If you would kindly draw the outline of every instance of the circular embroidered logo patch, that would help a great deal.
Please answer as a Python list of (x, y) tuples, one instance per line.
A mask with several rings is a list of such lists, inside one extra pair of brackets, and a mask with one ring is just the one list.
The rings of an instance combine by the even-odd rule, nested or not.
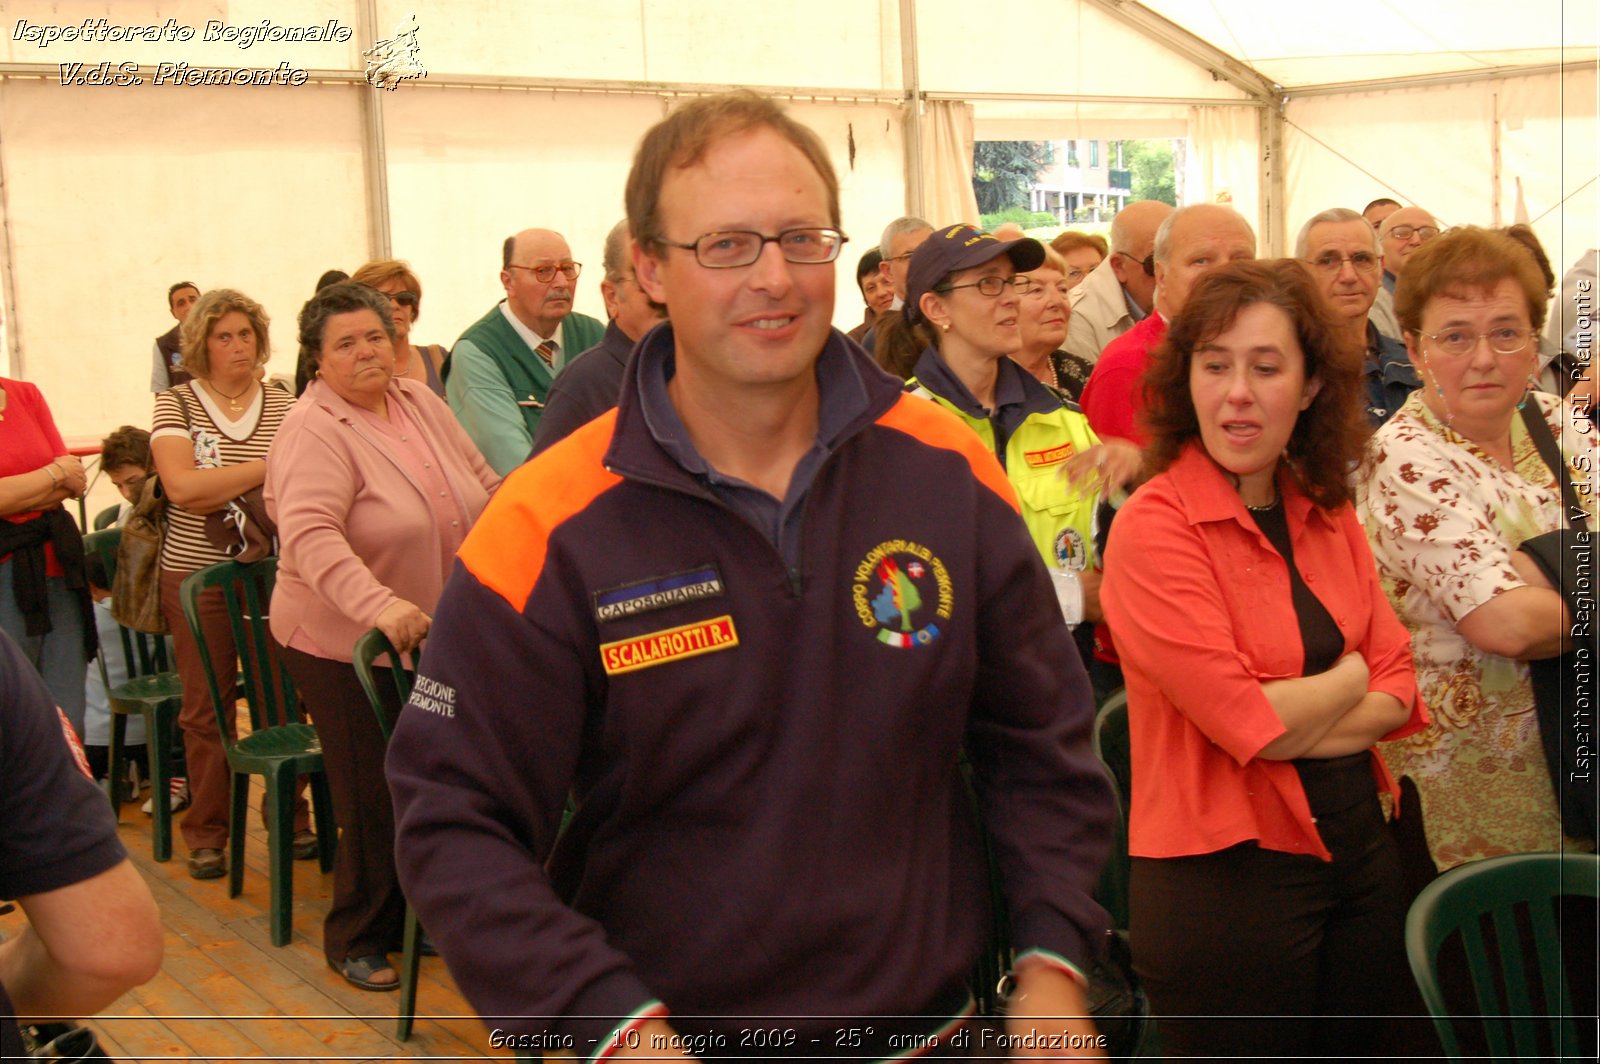
[(1059, 568), (1077, 571), (1084, 569), (1087, 564), (1087, 553), (1082, 535), (1075, 528), (1065, 528), (1058, 532), (1054, 540), (1054, 553)]
[(954, 604), (952, 582), (943, 562), (924, 545), (898, 538), (878, 544), (863, 559), (853, 572), (852, 599), (858, 617), (864, 626), (875, 631), (877, 641), (896, 648), (914, 648), (932, 643), (940, 634), (940, 624), (951, 619)]

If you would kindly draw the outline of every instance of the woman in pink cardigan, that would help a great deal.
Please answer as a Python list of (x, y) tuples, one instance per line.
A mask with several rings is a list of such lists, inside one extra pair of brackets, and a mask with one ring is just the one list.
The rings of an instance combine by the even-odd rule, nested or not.
[(278, 650), (320, 734), (340, 837), (332, 904), (324, 926), (324, 950), (330, 965), (352, 984), (367, 990), (396, 990), (399, 980), (386, 955), (400, 948), (404, 904), (393, 865), (393, 816), (384, 770), (383, 735), (351, 665), (354, 644), (370, 627), (380, 627), (401, 652), (414, 650), (424, 637), (456, 550), (500, 481), (441, 400), (419, 383), (395, 376), (395, 331), (387, 297), (361, 284), (341, 283), (317, 292), (299, 316), (300, 361), (311, 382), (284, 421), (268, 455), (265, 496), (281, 536), (279, 570), (271, 606), (271, 631)]

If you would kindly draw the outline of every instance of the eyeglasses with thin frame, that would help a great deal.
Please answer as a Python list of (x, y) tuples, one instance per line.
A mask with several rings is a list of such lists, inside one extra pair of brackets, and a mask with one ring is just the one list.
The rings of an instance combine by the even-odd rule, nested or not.
[(1153, 252), (1141, 260), (1126, 252), (1117, 252), (1117, 253), (1139, 265), (1143, 270), (1147, 276), (1154, 277), (1154, 266), (1155, 262)]
[(659, 243), (668, 247), (692, 251), (699, 266), (714, 269), (728, 269), (748, 266), (758, 261), (767, 243), (775, 243), (786, 261), (795, 264), (827, 264), (837, 259), (848, 237), (837, 229), (826, 227), (803, 227), (784, 230), (771, 236), (754, 231), (714, 231), (703, 234), (690, 244), (659, 238)]
[(577, 262), (569, 261), (564, 263), (535, 266), (512, 264), (507, 267), (513, 270), (519, 269), (528, 271), (540, 283), (549, 283), (554, 279), (558, 271), (569, 281), (576, 280), (581, 272), (582, 264)]
[(1324, 252), (1311, 261), (1311, 265), (1320, 272), (1331, 274), (1339, 272), (1347, 262), (1359, 273), (1371, 273), (1376, 271), (1381, 263), (1379, 258), (1374, 252), (1358, 251), (1346, 256), (1330, 250)]
[(1484, 333), (1476, 333), (1463, 329), (1447, 329), (1435, 334), (1416, 332), (1418, 336), (1432, 341), (1441, 355), (1451, 358), (1462, 358), (1476, 351), (1479, 341), (1486, 339), (1492, 352), (1499, 357), (1507, 358), (1525, 352), (1533, 335), (1532, 329), (1513, 326), (1501, 326)]
[[(1070, 287), (1065, 279), (1061, 281), (1051, 282), (1041, 281), (1026, 275), (1015, 276), (1013, 283), (1018, 294), (1025, 297), (1046, 295), (1053, 286), (1056, 290), (1057, 294), (1063, 298), (1067, 296)], [(1071, 278), (1074, 273), (1081, 277), (1083, 271), (1068, 271), (1067, 279)]]
[(974, 288), (983, 296), (993, 298), (1000, 296), (1007, 286), (1013, 286), (1020, 292), (1027, 291), (1020, 286), (1027, 279), (1016, 277), (1003, 277), (996, 275), (990, 275), (975, 281), (961, 284), (940, 286), (933, 289), (934, 292), (946, 293), (964, 288)]
[(1440, 234), (1440, 230), (1434, 226), (1416, 226), (1401, 224), (1391, 228), (1388, 235), (1400, 241), (1409, 241), (1414, 234), (1420, 236), (1423, 241), (1430, 240)]

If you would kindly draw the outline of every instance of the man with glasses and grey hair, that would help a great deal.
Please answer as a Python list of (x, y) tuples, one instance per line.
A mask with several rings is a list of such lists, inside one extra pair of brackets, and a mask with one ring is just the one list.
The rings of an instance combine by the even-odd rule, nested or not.
[[(923, 219), (913, 216), (901, 216), (890, 223), (883, 231), (879, 247), (881, 260), (879, 268), (882, 276), (888, 280), (893, 290), (893, 301), (889, 310), (900, 311), (904, 305), (910, 256), (932, 234), (932, 226)], [(876, 352), (877, 330), (875, 325), (867, 331), (860, 342), (867, 352)]]
[(456, 344), (445, 367), (446, 398), (461, 424), (496, 472), (504, 476), (527, 458), (553, 379), (565, 364), (600, 341), (605, 328), (596, 319), (572, 312), (575, 285), (581, 270), (562, 235), (547, 229), (528, 229), (506, 239), (503, 246), (501, 280), (507, 298), (466, 330)]
[(1382, 334), (1368, 317), (1379, 288), (1382, 251), (1377, 232), (1365, 217), (1348, 208), (1331, 208), (1311, 217), (1299, 231), (1294, 255), (1309, 265), (1327, 303), (1338, 323), (1340, 341), (1348, 349), (1365, 351), (1364, 373), (1367, 389), (1367, 415), (1374, 429), (1388, 420), (1421, 382), (1411, 365), (1403, 343)]
[(545, 408), (534, 434), (533, 454), (539, 453), (616, 404), (625, 368), (633, 347), (644, 334), (666, 317), (666, 307), (652, 300), (639, 285), (632, 263), (633, 242), (629, 236), (627, 219), (621, 220), (609, 232), (603, 248), (604, 277), (600, 286), (609, 319), (603, 338), (558, 375), (550, 389)]
[(905, 299), (910, 256), (932, 233), (932, 225), (919, 217), (904, 216), (893, 220), (883, 231), (879, 247), (881, 256), (880, 271), (890, 282), (894, 292), (895, 299), (891, 309), (900, 309)]
[[(388, 747), (401, 883), (466, 997), (511, 1049), (562, 1049), (581, 1059), (692, 1057), (886, 1059), (908, 1046), (942, 1055), (1105, 1055), (1087, 1013), (1083, 972), (1108, 931), (1091, 894), (1109, 843), (1112, 793), (1087, 744), (1094, 703), (1049, 578), (998, 462), (968, 426), (880, 370), (832, 324), (841, 230), (838, 183), (826, 146), (767, 97), (740, 91), (685, 103), (643, 136), (625, 190), (638, 282), (671, 316), (635, 347), (617, 404), (507, 478), (463, 545), (437, 610), (412, 697)], [(980, 822), (988, 828), (1016, 956), (1005, 1030), (969, 1026), (975, 1006), (968, 980), (990, 934), (990, 880)]]
[(1154, 304), (1155, 272), (1153, 254), (1157, 230), (1175, 208), (1159, 201), (1149, 200), (1129, 204), (1114, 216), (1111, 227), (1111, 253), (1068, 294), (1071, 311), (1064, 349), (1093, 366), (1107, 345), (1146, 318)]
[(1383, 271), (1381, 285), (1368, 316), (1381, 334), (1401, 343), (1405, 340), (1393, 306), (1393, 295), (1399, 278), (1410, 255), (1441, 232), (1437, 219), (1422, 207), (1409, 206), (1393, 211), (1382, 220), (1378, 230), (1381, 250)]

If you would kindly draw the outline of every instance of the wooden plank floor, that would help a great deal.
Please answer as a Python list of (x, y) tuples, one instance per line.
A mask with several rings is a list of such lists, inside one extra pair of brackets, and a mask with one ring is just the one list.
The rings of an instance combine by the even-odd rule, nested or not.
[[(270, 945), (265, 831), (258, 815), (260, 780), (255, 780), (243, 891), (237, 899), (227, 897), (227, 878), (196, 882), (187, 876), (183, 842), (175, 836), (173, 860), (159, 864), (151, 858), (151, 820), (134, 803), (123, 805), (118, 832), (161, 909), (165, 931), (165, 958), (157, 978), (123, 996), (91, 1022), (109, 1055), (123, 1061), (380, 1061), (405, 1059), (472, 1060), (512, 1056), (489, 1046), (488, 1033), (456, 989), (441, 959), (423, 958), (417, 1004), (419, 1014), (410, 1040), (402, 1044), (394, 1036), (399, 993), (371, 993), (354, 988), (328, 968), (321, 949), (321, 928), (331, 900), (332, 874), (321, 874), (316, 861), (294, 861), (293, 939), (281, 949)], [(0, 918), (0, 930), (14, 932), (21, 912)]]

